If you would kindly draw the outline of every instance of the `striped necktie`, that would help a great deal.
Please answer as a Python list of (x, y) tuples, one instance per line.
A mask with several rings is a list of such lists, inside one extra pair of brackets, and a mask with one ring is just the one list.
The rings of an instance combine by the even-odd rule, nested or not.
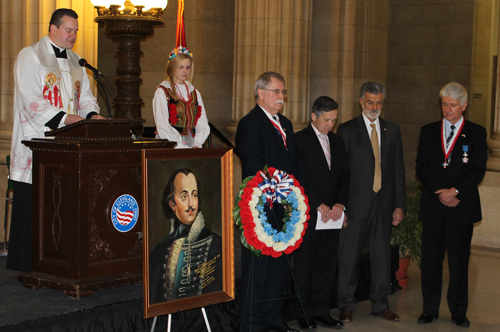
[(285, 148), (287, 148), (286, 137), (284, 133), (282, 131), (279, 125), (278, 126), (279, 120), (279, 119), (277, 115), (272, 116), (272, 118), (276, 121), (271, 121), (271, 122), (275, 128), (282, 138)]
[(446, 149), (447, 149), (452, 138), (454, 134), (455, 125), (451, 125), (451, 131), (449, 135), (446, 140)]

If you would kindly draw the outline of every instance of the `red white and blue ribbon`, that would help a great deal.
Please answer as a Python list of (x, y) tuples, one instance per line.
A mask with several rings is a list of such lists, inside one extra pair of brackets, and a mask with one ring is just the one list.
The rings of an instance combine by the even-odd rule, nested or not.
[(288, 176), (286, 172), (280, 170), (276, 170), (270, 179), (268, 178), (265, 173), (261, 171), (260, 174), (264, 180), (258, 185), (259, 188), (262, 192), (265, 200), (272, 206), (274, 202), (282, 203), (282, 202), (288, 195), (291, 191), (291, 187), (294, 183), (294, 180)]
[(278, 125), (279, 122), (279, 118), (277, 116), (273, 116), (273, 118), (276, 120), (271, 120), (271, 122), (275, 128), (282, 138), (285, 148), (287, 148), (286, 136), (282, 130), (281, 127), (281, 125)]

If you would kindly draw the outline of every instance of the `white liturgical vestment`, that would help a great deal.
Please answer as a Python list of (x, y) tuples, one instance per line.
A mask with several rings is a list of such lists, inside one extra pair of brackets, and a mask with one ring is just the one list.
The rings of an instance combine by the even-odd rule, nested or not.
[[(11, 151), (11, 164), (10, 175), (12, 180), (32, 184), (32, 151), (20, 141), (36, 138), (43, 138), (46, 131), (51, 130), (45, 124), (61, 111), (72, 114), (76, 114), (84, 118), (91, 112), (99, 113), (99, 108), (96, 100), (91, 91), (86, 69), (78, 64), (80, 57), (73, 51), (67, 48), (67, 59), (57, 59), (48, 36), (45, 36), (38, 42), (21, 50), (16, 61), (14, 71), (15, 84), (14, 99), (14, 122)], [(69, 77), (72, 82), (67, 82)]]

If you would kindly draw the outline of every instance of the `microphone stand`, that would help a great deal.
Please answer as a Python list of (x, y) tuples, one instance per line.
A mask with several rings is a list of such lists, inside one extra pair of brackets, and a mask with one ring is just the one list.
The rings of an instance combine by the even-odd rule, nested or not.
[(94, 79), (97, 83), (103, 93), (105, 97), (108, 111), (108, 119), (110, 120), (112, 119), (111, 108), (109, 98), (107, 92), (106, 92), (104, 87), (100, 81), (99, 77), (100, 75), (104, 77), (105, 76), (99, 73), (94, 73), (93, 77)]
[[(112, 120), (111, 112), (111, 108), (108, 96), (104, 88), (100, 81), (100, 75), (106, 80), (107, 84), (113, 95), (116, 100), (116, 96), (109, 82), (105, 76), (97, 70), (92, 70), (91, 68), (87, 68), (94, 72), (93, 78), (96, 81), (103, 92), (105, 96), (108, 109), (108, 116), (109, 120)], [(124, 118), (128, 120), (132, 133), (133, 139), (140, 139), (143, 149), (145, 149), (145, 146), (141, 136), (137, 131), (135, 127), (132, 123), (130, 119), (125, 112), (121, 109), (120, 105), (117, 101), (116, 105), (124, 117)], [(80, 63), (81, 66), (86, 67), (85, 65), (86, 61), (84, 59), (84, 64)], [(82, 61), (82, 59), (79, 60)]]
[[(127, 119), (130, 125), (132, 132), (132, 133), (135, 138), (140, 140), (143, 147), (144, 149), (144, 143), (141, 136), (140, 135), (137, 131), (135, 127), (136, 126), (133, 126), (131, 121), (130, 119), (124, 111), (122, 110), (120, 105), (119, 102), (115, 102), (116, 107), (120, 110), (121, 114)], [(116, 101), (116, 95), (109, 82), (105, 76), (101, 74), (100, 75), (105, 79), (107, 84), (113, 95)]]

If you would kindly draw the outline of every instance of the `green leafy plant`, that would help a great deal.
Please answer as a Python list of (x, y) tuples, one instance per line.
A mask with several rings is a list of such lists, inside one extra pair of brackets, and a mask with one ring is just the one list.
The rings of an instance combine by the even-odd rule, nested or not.
[(420, 267), (421, 259), (422, 237), (422, 225), (418, 218), (421, 189), (417, 183), (412, 183), (408, 185), (409, 196), (407, 194), (407, 202), (404, 220), (397, 227), (393, 226), (391, 238), (391, 244), (399, 247), (400, 258), (409, 258), (416, 261), (418, 266)]

